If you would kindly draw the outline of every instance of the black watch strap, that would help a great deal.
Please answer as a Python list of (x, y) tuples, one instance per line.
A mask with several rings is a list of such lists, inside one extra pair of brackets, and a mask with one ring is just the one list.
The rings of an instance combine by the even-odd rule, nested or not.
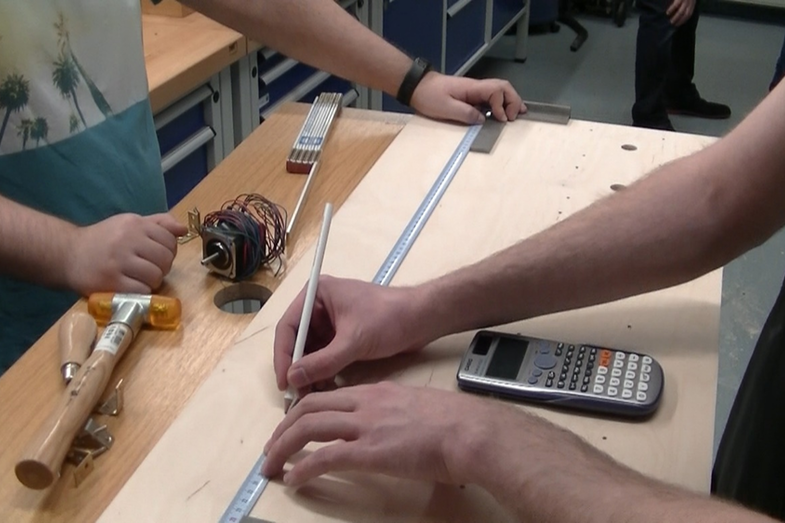
[(411, 101), (412, 95), (422, 79), (432, 68), (431, 64), (426, 60), (418, 57), (414, 59), (410, 68), (403, 80), (396, 96), (397, 101), (409, 107)]

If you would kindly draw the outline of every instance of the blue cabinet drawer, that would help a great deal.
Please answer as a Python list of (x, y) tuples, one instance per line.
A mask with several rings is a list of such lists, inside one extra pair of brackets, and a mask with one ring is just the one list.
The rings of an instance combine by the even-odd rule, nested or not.
[(524, 9), (524, 0), (493, 0), (492, 38), (494, 37), (519, 13)]
[[(207, 146), (203, 145), (168, 169), (164, 173), (164, 178), (167, 195), (167, 202), (170, 208), (177, 203), (208, 174), (208, 159)], [(162, 158), (179, 147), (185, 142), (200, 134), (205, 135), (205, 130), (209, 131), (210, 135), (215, 135), (207, 124), (204, 115), (204, 106), (200, 103), (190, 109), (157, 130), (157, 135)]]
[[(287, 99), (309, 103), (319, 94), (325, 92), (338, 92), (345, 93), (353, 89), (353, 85), (349, 82), (340, 78), (331, 76), (312, 67), (291, 60), (276, 53), (271, 57), (263, 61), (260, 60), (259, 73), (259, 114), (262, 119), (279, 103)], [(308, 87), (309, 83), (312, 87)]]
[(485, 44), (486, 0), (471, 0), (451, 16), (449, 8), (446, 23), (446, 57), (445, 70), (447, 74), (453, 74)]

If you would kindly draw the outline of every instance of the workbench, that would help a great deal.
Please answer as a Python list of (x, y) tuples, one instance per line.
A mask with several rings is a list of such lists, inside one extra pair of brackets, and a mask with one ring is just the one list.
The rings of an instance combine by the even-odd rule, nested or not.
[[(238, 315), (221, 312), (213, 303), (213, 296), (227, 284), (207, 274), (200, 263), (201, 241), (195, 240), (180, 246), (174, 265), (160, 293), (179, 297), (184, 305), (183, 328), (174, 332), (143, 331), (118, 366), (111, 383), (124, 378), (125, 408), (118, 418), (105, 419), (116, 441), (114, 448), (96, 460), (96, 470), (76, 489), (69, 475), (73, 468), (69, 464), (60, 482), (49, 492), (29, 491), (18, 482), (13, 469), (22, 449), (48, 414), (64, 387), (59, 372), (56, 324), (0, 379), (0, 439), (4, 444), (0, 456), (0, 521), (90, 522), (96, 520), (172, 422), (225, 351), (250, 322), (253, 315)], [(305, 178), (285, 172), (285, 161), (305, 117), (307, 106), (290, 104), (274, 115), (226, 159), (171, 212), (185, 224), (188, 210), (197, 207), (204, 213), (218, 209), (224, 201), (245, 192), (258, 192), (292, 211)], [(323, 202), (330, 201), (338, 208), (402, 128), (409, 116), (346, 109), (336, 124), (317, 179), (309, 196), (309, 204), (299, 219), (287, 256), (287, 266), (293, 266), (308, 249), (319, 230)], [(266, 271), (257, 274), (254, 281), (274, 291), (282, 279)], [(82, 301), (73, 309), (87, 310)]]
[[(209, 275), (199, 263), (200, 241), (183, 244), (160, 293), (179, 297), (185, 303), (182, 327), (174, 332), (143, 331), (115, 371), (113, 379), (125, 378), (125, 409), (118, 418), (106, 421), (117, 440), (112, 450), (96, 460), (96, 469), (79, 488), (72, 487), (68, 468), (51, 492), (35, 492), (20, 486), (12, 471), (17, 457), (62, 391), (54, 327), (0, 379), (0, 433), (5, 444), (0, 459), (0, 510), (7, 521), (216, 521), (261, 451), (261, 447), (282, 415), (282, 397), (272, 380), (271, 345), (276, 320), (306, 280), (324, 201), (340, 207), (333, 224), (324, 272), (369, 280), (465, 131), (463, 127), (392, 114), (346, 109), (330, 136), (321, 169), (294, 238), (282, 280), (262, 271), (253, 279), (275, 292), (255, 318), (218, 311), (212, 296), (227, 284)], [(411, 284), (474, 261), (554, 223), (610, 192), (613, 184), (627, 185), (658, 164), (706, 146), (711, 138), (576, 121), (566, 126), (518, 121), (505, 130), (492, 155), (470, 155), (393, 283)], [(634, 423), (535, 409), (538, 413), (573, 430), (618, 459), (647, 474), (697, 490), (708, 491), (717, 372), (717, 346), (721, 277), (719, 270), (688, 284), (635, 298), (504, 326), (507, 331), (651, 353), (663, 364), (667, 382), (662, 406), (650, 421)], [(502, 520), (506, 516), (488, 495), (470, 486), (464, 490), (355, 473), (328, 476), (294, 492), (277, 482), (271, 483), (253, 514), (274, 521), (435, 521)], [(204, 213), (242, 192), (256, 191), (292, 210), (304, 178), (284, 172), (285, 158), (305, 117), (305, 106), (289, 105), (266, 121), (172, 211), (181, 221), (194, 205)], [(391, 379), (412, 385), (455, 389), (456, 364), (473, 333), (462, 333), (437, 341), (419, 355), (362, 365), (346, 374), (351, 383)]]

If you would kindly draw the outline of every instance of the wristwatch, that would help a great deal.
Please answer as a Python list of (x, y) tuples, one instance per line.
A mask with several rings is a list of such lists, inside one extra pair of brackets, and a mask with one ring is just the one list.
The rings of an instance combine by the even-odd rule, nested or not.
[(397, 101), (408, 107), (410, 104), (411, 98), (416, 88), (427, 73), (432, 70), (431, 64), (423, 58), (418, 57), (413, 60), (412, 65), (403, 80), (396, 96)]

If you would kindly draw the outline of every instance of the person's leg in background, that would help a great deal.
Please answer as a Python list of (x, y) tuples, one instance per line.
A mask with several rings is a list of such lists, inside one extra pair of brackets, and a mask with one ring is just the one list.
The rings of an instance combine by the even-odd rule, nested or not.
[(729, 118), (731, 109), (725, 105), (709, 102), (701, 98), (693, 82), (697, 23), (699, 19), (698, 1), (689, 19), (677, 28), (672, 24), (666, 12), (673, 0), (638, 0), (638, 6), (641, 11), (636, 49), (636, 100), (632, 110), (633, 125), (659, 129), (673, 130), (668, 113), (681, 114), (709, 118)]
[(635, 81), (635, 102), (632, 108), (632, 119), (635, 126), (659, 129), (673, 130), (667, 114), (664, 97), (665, 82), (671, 65), (673, 38), (676, 28), (672, 26), (665, 12), (671, 0), (637, 0), (640, 12), (636, 46)]
[(707, 101), (702, 98), (693, 82), (695, 66), (696, 35), (699, 16), (699, 8), (700, 2), (696, 1), (692, 15), (686, 22), (677, 28), (673, 36), (672, 55), (671, 67), (666, 78), (665, 89), (665, 102), (669, 113), (713, 119), (725, 119), (730, 117), (731, 111), (727, 105)]

